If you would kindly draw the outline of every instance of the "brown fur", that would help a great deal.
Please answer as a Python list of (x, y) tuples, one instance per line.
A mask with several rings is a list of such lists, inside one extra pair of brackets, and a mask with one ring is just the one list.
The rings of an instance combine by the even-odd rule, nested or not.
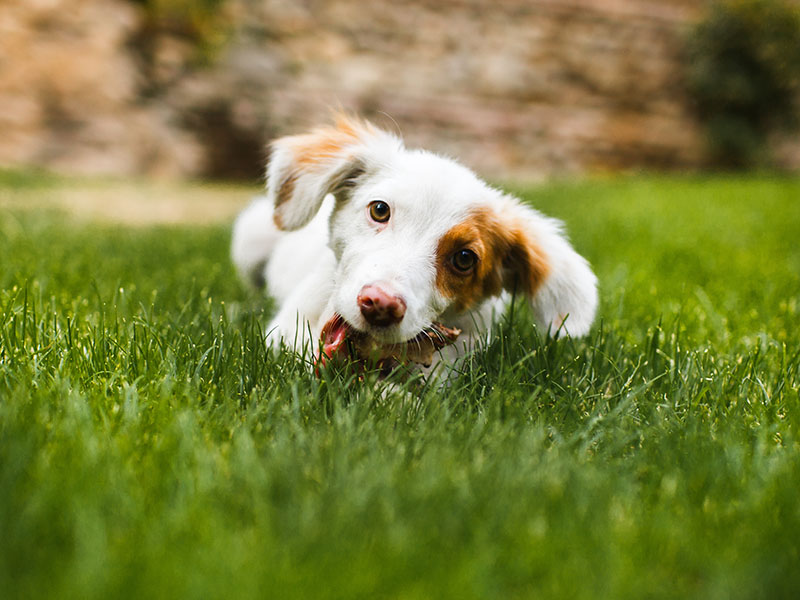
[(278, 207), (291, 200), (298, 177), (298, 172), (291, 172), (283, 180), (277, 190), (275, 201), (275, 206)]
[[(545, 253), (526, 231), (523, 223), (511, 218), (501, 219), (492, 209), (482, 208), (474, 211), (467, 219), (452, 228), (440, 239), (437, 250), (437, 287), (445, 296), (453, 299), (456, 310), (461, 311), (471, 308), (486, 298), (496, 295), (504, 288), (512, 291), (516, 289), (532, 296), (550, 270)], [(478, 258), (476, 265), (469, 273), (462, 273), (455, 269), (450, 261), (454, 253), (464, 249), (471, 250)]]
[[(331, 159), (340, 158), (347, 151), (347, 147), (357, 144), (359, 139), (376, 131), (371, 124), (354, 119), (343, 114), (338, 114), (333, 127), (321, 127), (308, 134), (287, 137), (282, 139), (280, 143), (288, 145), (294, 158), (294, 163), (290, 171), (276, 188), (274, 221), (279, 230), (284, 228), (281, 206), (292, 199), (298, 179), (306, 172), (325, 167)], [(346, 171), (340, 174), (342, 180), (330, 182), (346, 187), (364, 171), (361, 163), (353, 165)]]
[(288, 139), (292, 147), (297, 164), (301, 167), (311, 168), (332, 158), (340, 156), (346, 147), (358, 143), (359, 139), (375, 131), (373, 126), (368, 123), (359, 121), (344, 114), (337, 115), (334, 127), (321, 127), (305, 135), (294, 136)]

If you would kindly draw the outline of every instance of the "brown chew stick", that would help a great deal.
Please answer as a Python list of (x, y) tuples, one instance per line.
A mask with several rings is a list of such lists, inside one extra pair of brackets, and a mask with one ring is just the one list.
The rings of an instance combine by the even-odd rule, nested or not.
[(455, 342), (462, 331), (456, 328), (449, 328), (439, 323), (433, 323), (414, 338), (404, 343), (381, 346), (375, 343), (374, 339), (363, 335), (355, 335), (351, 341), (356, 359), (365, 359), (377, 362), (392, 359), (400, 363), (409, 361), (426, 366), (430, 366), (435, 352)]

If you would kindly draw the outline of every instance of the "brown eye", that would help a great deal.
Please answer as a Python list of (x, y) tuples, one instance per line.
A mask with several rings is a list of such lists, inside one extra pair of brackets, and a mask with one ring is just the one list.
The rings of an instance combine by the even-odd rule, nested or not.
[(451, 263), (456, 270), (462, 273), (467, 273), (473, 269), (477, 262), (477, 255), (470, 250), (462, 249), (454, 254), (451, 259)]
[(374, 201), (369, 204), (369, 215), (375, 222), (384, 223), (389, 220), (391, 211), (389, 205), (383, 201)]

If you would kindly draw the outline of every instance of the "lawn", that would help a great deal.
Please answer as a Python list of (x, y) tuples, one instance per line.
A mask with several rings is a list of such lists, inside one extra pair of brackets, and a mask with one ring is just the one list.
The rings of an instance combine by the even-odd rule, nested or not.
[[(228, 263), (229, 224), (218, 218), (192, 224), (134, 224), (82, 218), (45, 199), (76, 187), (74, 180), (6, 172), (0, 175), (0, 597), (5, 598), (579, 598), (795, 598), (800, 588), (800, 179), (759, 176), (702, 178), (638, 176), (511, 189), (544, 211), (566, 221), (574, 245), (592, 261), (601, 282), (600, 319), (586, 340), (546, 340), (520, 304), (505, 318), (494, 339), (432, 384), (413, 379), (393, 389), (330, 371), (317, 379), (297, 356), (266, 353), (262, 335), (272, 307), (242, 288)], [(90, 183), (97, 197), (112, 199), (127, 182)], [(223, 189), (224, 201), (245, 203), (252, 189)], [(172, 192), (191, 198), (190, 187)]]

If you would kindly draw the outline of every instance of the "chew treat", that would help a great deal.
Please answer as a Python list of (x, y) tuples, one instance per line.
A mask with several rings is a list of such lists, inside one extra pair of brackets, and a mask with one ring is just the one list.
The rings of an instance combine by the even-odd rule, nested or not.
[(435, 352), (455, 342), (462, 330), (447, 327), (439, 323), (433, 323), (413, 338), (405, 342), (394, 344), (382, 344), (367, 334), (353, 329), (337, 314), (323, 328), (321, 335), (322, 346), (319, 358), (320, 363), (325, 364), (328, 359), (341, 358), (382, 365), (411, 362), (425, 366), (430, 366)]

